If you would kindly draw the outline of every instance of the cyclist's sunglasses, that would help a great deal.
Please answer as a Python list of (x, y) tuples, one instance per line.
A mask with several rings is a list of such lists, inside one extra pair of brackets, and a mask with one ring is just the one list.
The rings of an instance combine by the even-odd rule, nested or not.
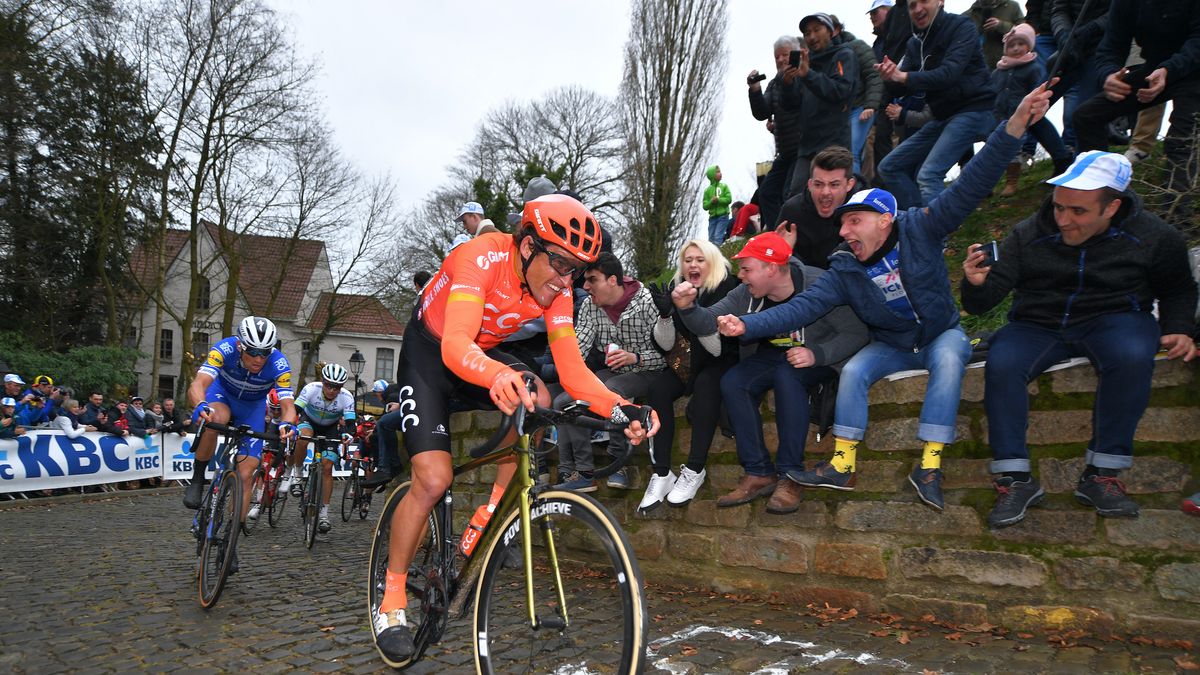
[(248, 355), (252, 357), (265, 357), (270, 356), (274, 348), (265, 348), (243, 347), (243, 351)]
[(331, 383), (326, 381), (322, 381), (322, 385), (326, 388), (332, 390), (341, 390), (344, 386), (341, 384)]
[(545, 243), (535, 237), (531, 241), (537, 252), (546, 254), (550, 265), (558, 274), (574, 279), (582, 275), (586, 268), (586, 264), (577, 264), (572, 258), (551, 251), (546, 247)]

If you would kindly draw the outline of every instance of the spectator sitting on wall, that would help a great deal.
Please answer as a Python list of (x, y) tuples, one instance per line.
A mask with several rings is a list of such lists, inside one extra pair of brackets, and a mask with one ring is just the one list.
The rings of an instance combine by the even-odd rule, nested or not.
[(832, 461), (820, 463), (810, 471), (789, 471), (786, 477), (803, 486), (853, 490), (856, 482), (856, 450), (867, 429), (869, 387), (884, 376), (901, 370), (926, 369), (930, 373), (917, 434), (924, 447), (921, 459), (908, 477), (923, 502), (939, 511), (943, 509), (941, 454), (945, 445), (954, 442), (962, 379), (972, 347), (959, 323), (959, 310), (951, 294), (941, 240), (957, 229), (991, 190), (1020, 145), (1026, 129), (1044, 115), (1051, 93), (1041, 86), (1025, 98), (1007, 123), (994, 131), (981, 151), (967, 164), (958, 180), (927, 207), (897, 212), (894, 196), (881, 189), (859, 192), (838, 210), (846, 246), (833, 254), (830, 269), (807, 290), (776, 307), (742, 317), (730, 315), (719, 317), (722, 334), (758, 338), (808, 325), (839, 305), (848, 304), (871, 331), (872, 342), (848, 361), (840, 376), (833, 431), (836, 445)]
[(807, 265), (824, 269), (829, 267), (829, 257), (842, 242), (839, 232), (840, 224), (834, 216), (835, 212), (855, 190), (857, 182), (853, 172), (853, 158), (849, 150), (841, 146), (830, 146), (813, 157), (807, 188), (787, 201), (781, 210), (779, 223), (775, 230), (791, 247), (791, 254)]
[[(1098, 376), (1092, 419), (1093, 431), (1086, 455), (1087, 465), (1076, 486), (1075, 497), (1105, 517), (1136, 517), (1139, 511), (1116, 476), (1132, 466), (1134, 432), (1149, 402), (1155, 355), (1161, 345), (1168, 357), (1190, 361), (1195, 355), (1193, 316), (1197, 306), (1197, 287), (1191, 273), (1186, 243), (1177, 230), (1143, 209), (1139, 196), (1129, 189), (1132, 167), (1124, 155), (1094, 151), (1081, 154), (1066, 172), (1047, 181), (1056, 188), (1035, 215), (1016, 225), (1000, 246), (998, 259), (989, 266), (979, 244), (972, 245), (963, 266), (962, 300), (964, 309), (973, 314), (987, 312), (1012, 291), (1013, 301), (1008, 323), (990, 339), (985, 378), (985, 404), (998, 500), (987, 518), (991, 527), (1004, 527), (1023, 521), (1027, 507), (1040, 502), (1044, 492), (1032, 474), (1027, 444), (1028, 383), (1056, 362), (1086, 355)], [(1157, 321), (1151, 311), (1157, 305)]]
[(134, 396), (130, 400), (124, 416), (130, 436), (143, 437), (154, 434), (159, 431), (157, 419), (144, 408), (144, 399), (139, 396)]
[(908, 6), (914, 32), (907, 45), (906, 53), (899, 65), (886, 57), (878, 66), (882, 78), (908, 93), (923, 92), (934, 118), (906, 139), (879, 164), (879, 177), (894, 195), (900, 209), (927, 205), (944, 190), (946, 173), (975, 142), (986, 137), (996, 124), (991, 112), (994, 99), (975, 28), (969, 18), (944, 11), (941, 0), (909, 0)]
[(177, 408), (175, 399), (169, 397), (162, 400), (162, 415), (163, 419), (161, 427), (164, 433), (169, 432), (177, 433), (182, 436), (188, 433), (191, 422), (190, 416), (184, 415), (182, 411)]
[(15, 410), (17, 403), (11, 396), (6, 396), (0, 399), (0, 439), (10, 439), (26, 433), (25, 428), (19, 424), (15, 414)]
[(57, 430), (62, 432), (70, 438), (76, 438), (87, 432), (97, 431), (97, 427), (90, 425), (83, 425), (78, 421), (84, 410), (83, 406), (75, 399), (65, 399), (60, 409), (60, 413), (53, 422), (53, 427)]
[[(735, 506), (768, 495), (767, 511), (782, 515), (798, 510), (803, 493), (796, 483), (778, 478), (792, 471), (803, 471), (803, 460), (809, 425), (808, 388), (836, 377), (836, 368), (868, 342), (866, 329), (847, 307), (838, 307), (808, 324), (766, 336), (745, 347), (745, 356), (724, 374), (720, 383), (721, 396), (733, 426), (738, 458), (744, 473), (735, 489), (717, 500), (717, 507)], [(790, 255), (787, 241), (770, 231), (752, 238), (738, 255), (740, 285), (710, 307), (695, 305), (696, 290), (686, 281), (679, 284), (671, 295), (685, 325), (698, 336), (716, 336), (718, 316), (726, 314), (751, 314), (774, 307), (801, 293), (823, 274), (821, 269), (805, 265)], [(778, 446), (774, 463), (765, 445), (760, 410), (762, 399), (769, 390), (774, 390)]]
[(104, 405), (104, 394), (97, 391), (92, 391), (89, 395), (88, 401), (85, 405), (84, 413), (79, 421), (84, 424), (95, 424), (96, 420), (100, 413), (107, 411)]

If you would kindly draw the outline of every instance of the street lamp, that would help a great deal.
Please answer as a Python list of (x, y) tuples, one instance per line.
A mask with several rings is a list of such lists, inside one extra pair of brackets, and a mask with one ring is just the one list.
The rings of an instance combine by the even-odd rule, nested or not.
[(360, 387), (360, 376), (364, 369), (366, 361), (364, 356), (359, 350), (355, 349), (349, 360), (349, 367), (351, 372), (355, 378), (355, 383), (354, 398), (356, 415), (360, 413), (358, 402), (358, 398)]

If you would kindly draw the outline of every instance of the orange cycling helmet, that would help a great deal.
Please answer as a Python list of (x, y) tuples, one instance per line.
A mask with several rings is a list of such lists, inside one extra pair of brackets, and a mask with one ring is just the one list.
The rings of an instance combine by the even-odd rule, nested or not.
[(584, 262), (590, 263), (596, 260), (601, 250), (602, 234), (594, 216), (583, 204), (570, 196), (559, 194), (549, 194), (524, 203), (522, 218), (522, 229), (532, 230), (538, 238), (545, 242), (559, 245)]

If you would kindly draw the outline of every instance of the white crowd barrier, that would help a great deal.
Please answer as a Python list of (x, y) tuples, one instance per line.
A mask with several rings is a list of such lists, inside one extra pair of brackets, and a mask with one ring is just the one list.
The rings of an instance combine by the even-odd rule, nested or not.
[[(192, 479), (194, 455), (191, 448), (194, 435), (155, 434), (144, 437), (120, 436), (90, 431), (72, 440), (59, 430), (33, 429), (16, 439), (0, 439), (0, 493), (19, 492), (103, 484), (158, 477), (168, 480), (188, 480)], [(349, 475), (348, 467), (342, 461), (334, 467), (334, 476)], [(313, 461), (313, 450), (310, 445), (305, 462), (305, 467)], [(213, 469), (211, 463), (206, 475), (211, 477)]]

